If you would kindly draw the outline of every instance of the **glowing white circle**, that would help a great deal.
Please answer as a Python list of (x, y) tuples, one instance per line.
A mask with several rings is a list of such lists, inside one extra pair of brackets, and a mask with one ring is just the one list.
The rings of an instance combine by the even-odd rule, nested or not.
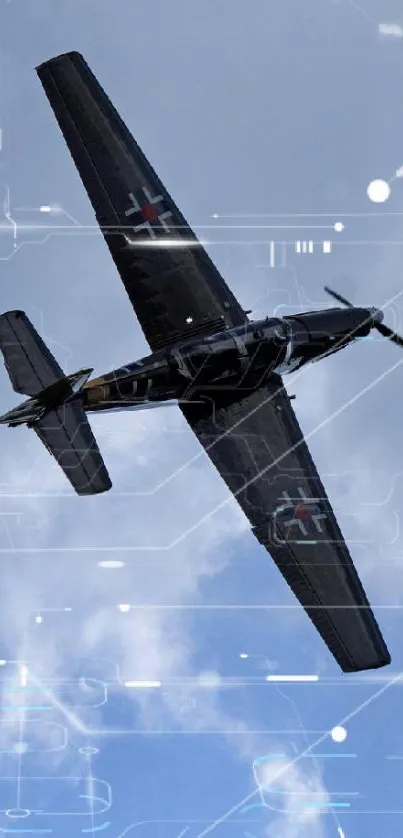
[(341, 726), (337, 726), (333, 728), (331, 732), (331, 736), (334, 742), (340, 743), (344, 742), (347, 737), (347, 732), (345, 728)]
[(377, 179), (370, 182), (367, 188), (367, 193), (368, 197), (372, 202), (377, 203), (383, 203), (389, 198), (391, 190), (389, 184), (385, 180)]

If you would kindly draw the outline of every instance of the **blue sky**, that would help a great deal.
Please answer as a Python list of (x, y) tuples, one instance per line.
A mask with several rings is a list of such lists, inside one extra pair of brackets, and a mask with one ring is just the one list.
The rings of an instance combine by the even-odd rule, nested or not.
[[(393, 838), (401, 834), (403, 737), (399, 723), (403, 692), (400, 682), (403, 591), (401, 517), (403, 458), (401, 442), (403, 359), (397, 348), (375, 337), (301, 372), (287, 383), (295, 408), (394, 659), (390, 669), (364, 676), (342, 676), (269, 558), (248, 531), (246, 521), (176, 409), (94, 417), (92, 423), (115, 487), (99, 498), (77, 499), (40, 444), (25, 430), (2, 430), (0, 440), (0, 647), (3, 714), (0, 729), (0, 832), (31, 830), (64, 838), (101, 831), (108, 836), (258, 838)], [(403, 74), (401, 5), (391, 0), (286, 1), (156, 0), (149, 6), (128, 0), (73, 0), (61, 5), (49, 0), (12, 0), (0, 4), (0, 185), (5, 201), (0, 242), (1, 310), (24, 308), (66, 371), (92, 365), (100, 373), (145, 355), (148, 349), (101, 236), (83, 228), (94, 223), (92, 210), (33, 69), (37, 64), (67, 49), (82, 52), (191, 224), (210, 242), (209, 251), (243, 305), (257, 316), (327, 306), (322, 286), (330, 284), (358, 304), (384, 306), (386, 322), (403, 332), (401, 216), (403, 181), (393, 175), (403, 164), (401, 95)], [(376, 205), (368, 199), (367, 186), (376, 177), (392, 182), (388, 201)], [(318, 682), (286, 684), (266, 681), (266, 675), (317, 674)], [(0, 378), (0, 398), (5, 411), (18, 402), (5, 373)], [(294, 240), (315, 240), (313, 254), (295, 254)], [(123, 684), (138, 679), (160, 682), (162, 686), (139, 690)], [(55, 230), (70, 217), (84, 226), (76, 232)], [(345, 727), (347, 738), (339, 744), (328, 734), (337, 724)], [(120, 569), (104, 570), (98, 561), (124, 561)], [(43, 204), (61, 207), (59, 213), (39, 213)], [(322, 240), (333, 240), (332, 253), (322, 253)], [(22, 702), (28, 709), (17, 713), (7, 708)], [(270, 266), (270, 241), (274, 241), (274, 266)]]

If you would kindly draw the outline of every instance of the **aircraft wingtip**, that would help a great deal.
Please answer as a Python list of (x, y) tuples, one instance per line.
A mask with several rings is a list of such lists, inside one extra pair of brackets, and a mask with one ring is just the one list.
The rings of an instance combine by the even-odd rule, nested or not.
[(68, 51), (70, 52), (63, 53), (59, 55), (49, 59), (36, 66), (35, 69), (38, 74), (42, 69), (50, 68), (54, 65), (60, 62), (65, 62), (67, 58), (72, 61), (79, 59), (79, 60), (83, 60), (82, 54), (77, 51)]

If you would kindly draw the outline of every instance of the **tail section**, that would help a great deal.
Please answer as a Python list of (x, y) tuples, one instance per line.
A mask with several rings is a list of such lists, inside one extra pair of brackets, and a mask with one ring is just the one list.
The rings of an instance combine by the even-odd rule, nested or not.
[(58, 408), (45, 413), (32, 427), (39, 438), (55, 458), (78, 495), (91, 495), (108, 491), (112, 485), (111, 481), (91, 428), (80, 400), (76, 398), (63, 404)]
[(112, 484), (83, 407), (80, 391), (93, 370), (81, 370), (69, 376), (65, 375), (25, 314), (20, 311), (10, 311), (0, 317), (0, 346), (13, 388), (16, 392), (25, 394), (31, 397), (25, 402), (0, 418), (0, 423), (12, 426), (27, 424), (37, 435), (57, 461), (78, 495), (88, 495), (100, 493), (109, 490)]
[(0, 347), (13, 389), (18, 393), (31, 396), (35, 395), (59, 379), (64, 378), (64, 373), (23, 311), (10, 311), (0, 316)]

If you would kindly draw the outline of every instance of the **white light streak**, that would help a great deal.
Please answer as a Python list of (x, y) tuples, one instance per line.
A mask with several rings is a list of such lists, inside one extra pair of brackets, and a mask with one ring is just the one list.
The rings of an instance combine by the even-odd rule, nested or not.
[(28, 667), (27, 669), (26, 665), (21, 665), (20, 670), (20, 686), (22, 687), (26, 687), (27, 685)]
[(271, 682), (315, 682), (319, 681), (319, 675), (268, 675), (266, 677), (266, 681)]
[(132, 239), (126, 235), (124, 237), (128, 245), (135, 247), (138, 246), (156, 248), (166, 248), (201, 247), (202, 241), (177, 238), (173, 239), (164, 238), (150, 239)]
[(129, 688), (159, 688), (163, 685), (161, 681), (148, 681), (135, 680), (131, 681), (124, 681), (124, 685)]
[(124, 567), (124, 562), (119, 560), (102, 560), (98, 562), (98, 566), (101, 568), (106, 569), (118, 569)]

